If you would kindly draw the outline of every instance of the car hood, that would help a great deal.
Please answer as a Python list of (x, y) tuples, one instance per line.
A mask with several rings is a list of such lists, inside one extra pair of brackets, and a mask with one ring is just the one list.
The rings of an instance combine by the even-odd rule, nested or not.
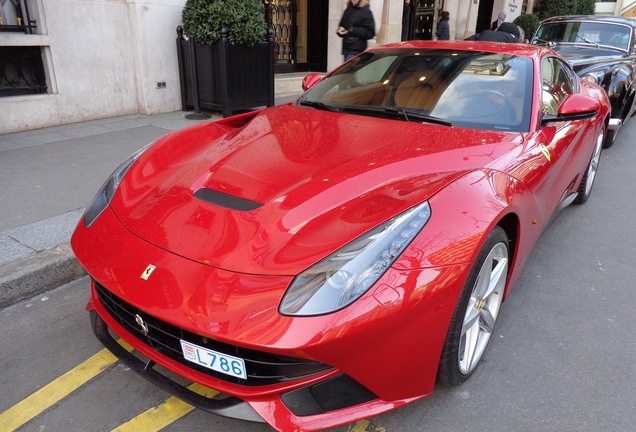
[(577, 70), (596, 64), (606, 64), (622, 58), (627, 54), (619, 50), (614, 50), (606, 48), (601, 48), (591, 47), (587, 45), (565, 44), (557, 44), (553, 49), (563, 57)]
[(462, 174), (488, 165), (523, 140), (520, 133), (481, 131), (320, 111), (287, 105), (262, 110), (248, 122), (210, 123), (175, 132), (159, 140), (131, 167), (110, 204), (120, 222), (134, 234), (159, 247), (192, 260), (219, 268), (248, 274), (294, 275), (368, 230), (428, 198)]

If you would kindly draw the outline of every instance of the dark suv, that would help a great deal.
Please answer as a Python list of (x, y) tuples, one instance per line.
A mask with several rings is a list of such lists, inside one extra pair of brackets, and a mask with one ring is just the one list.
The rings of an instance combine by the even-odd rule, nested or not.
[(549, 18), (541, 22), (531, 40), (532, 44), (547, 45), (557, 52), (571, 64), (578, 75), (597, 83), (605, 89), (611, 102), (611, 118), (604, 146), (608, 148), (613, 144), (618, 131), (628, 118), (634, 115), (636, 107), (635, 102), (636, 32), (636, 19), (620, 17), (581, 16), (562, 16)]

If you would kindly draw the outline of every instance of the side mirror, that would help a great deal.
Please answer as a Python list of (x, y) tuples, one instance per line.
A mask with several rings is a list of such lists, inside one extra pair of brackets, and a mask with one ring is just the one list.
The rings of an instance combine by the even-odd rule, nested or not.
[(545, 116), (542, 120), (542, 125), (550, 122), (561, 121), (571, 121), (591, 118), (597, 115), (600, 109), (600, 103), (594, 98), (578, 94), (570, 94), (559, 107), (557, 116)]
[(312, 87), (322, 79), (321, 75), (317, 73), (313, 73), (304, 77), (302, 81), (302, 88), (304, 92)]

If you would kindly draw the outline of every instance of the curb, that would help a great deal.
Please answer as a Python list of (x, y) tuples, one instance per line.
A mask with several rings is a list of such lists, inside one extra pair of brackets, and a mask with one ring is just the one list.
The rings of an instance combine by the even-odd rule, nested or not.
[(0, 309), (67, 283), (84, 276), (86, 272), (80, 265), (71, 249), (70, 244), (63, 244), (42, 251), (18, 260), (13, 261), (0, 267)]

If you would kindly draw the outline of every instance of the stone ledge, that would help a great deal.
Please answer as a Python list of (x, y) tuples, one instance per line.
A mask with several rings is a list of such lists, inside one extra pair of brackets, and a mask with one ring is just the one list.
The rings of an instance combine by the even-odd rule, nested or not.
[(47, 291), (74, 280), (87, 274), (75, 258), (69, 244), (63, 244), (9, 263), (0, 267), (0, 309), (19, 301)]

